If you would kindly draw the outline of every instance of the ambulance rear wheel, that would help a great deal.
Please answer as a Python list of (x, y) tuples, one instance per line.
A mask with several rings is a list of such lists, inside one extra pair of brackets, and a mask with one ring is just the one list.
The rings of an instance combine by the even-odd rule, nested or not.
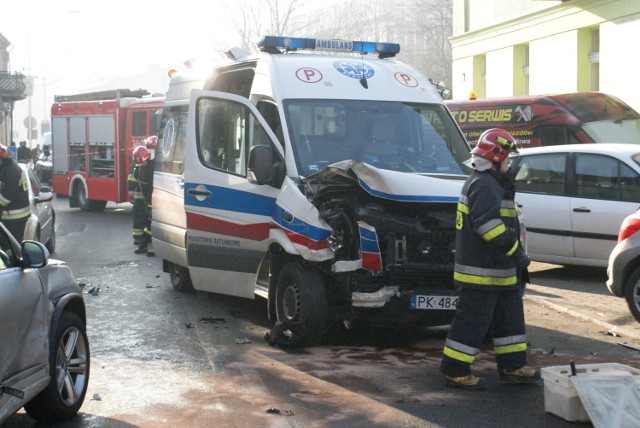
[(170, 278), (171, 283), (174, 289), (181, 292), (187, 292), (193, 290), (193, 286), (191, 282), (188, 269), (178, 265), (174, 263), (169, 262), (168, 267)]
[(287, 338), (285, 342), (281, 340), (278, 342), (294, 346), (313, 346), (319, 343), (327, 330), (328, 309), (327, 288), (321, 273), (315, 269), (304, 266), (300, 263), (291, 263), (284, 265), (277, 279), (276, 304), (277, 321), (282, 325), (283, 336)]

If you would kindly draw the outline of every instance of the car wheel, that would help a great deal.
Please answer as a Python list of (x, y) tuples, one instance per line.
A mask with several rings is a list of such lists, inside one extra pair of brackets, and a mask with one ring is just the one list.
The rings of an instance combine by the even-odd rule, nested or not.
[(169, 271), (171, 283), (174, 289), (181, 292), (185, 292), (193, 290), (193, 286), (191, 282), (188, 269), (178, 265), (174, 263), (169, 262)]
[(629, 277), (625, 285), (625, 298), (631, 313), (637, 321), (640, 321), (640, 268), (637, 268)]
[(278, 276), (276, 294), (276, 309), (277, 319), (288, 337), (288, 344), (298, 346), (312, 346), (320, 342), (326, 331), (327, 327), (328, 308), (326, 286), (321, 273), (317, 270), (305, 267), (298, 263), (286, 263)]
[(63, 312), (56, 325), (52, 343), (50, 347), (50, 373), (51, 379), (49, 385), (32, 400), (23, 407), (29, 416), (40, 421), (55, 422), (67, 419), (75, 415), (79, 410), (84, 400), (88, 385), (90, 369), (90, 354), (85, 325), (76, 314), (69, 312)]
[(52, 220), (51, 230), (51, 234), (49, 238), (49, 239), (45, 245), (51, 255), (54, 253), (56, 248), (56, 239), (55, 224), (55, 220)]

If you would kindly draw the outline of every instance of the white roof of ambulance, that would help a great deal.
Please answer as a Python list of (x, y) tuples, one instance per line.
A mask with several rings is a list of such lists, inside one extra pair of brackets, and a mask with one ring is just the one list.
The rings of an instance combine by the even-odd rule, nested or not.
[[(253, 84), (252, 95), (258, 94), (271, 96), (277, 99), (344, 99), (393, 101), (443, 104), (442, 99), (425, 76), (407, 64), (391, 59), (379, 59), (371, 55), (366, 57), (292, 53), (284, 54), (273, 54), (261, 53)], [(360, 81), (363, 74), (363, 66), (368, 88), (364, 88)]]

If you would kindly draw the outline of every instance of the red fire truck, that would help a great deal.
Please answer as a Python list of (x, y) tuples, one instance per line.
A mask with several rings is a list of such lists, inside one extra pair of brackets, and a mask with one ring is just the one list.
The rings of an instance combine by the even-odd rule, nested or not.
[(164, 102), (164, 97), (151, 97), (146, 90), (116, 90), (65, 96), (56, 96), (51, 109), (52, 127), (52, 149), (53, 159), (52, 186), (55, 194), (69, 196), (69, 207), (78, 207), (86, 211), (99, 211), (105, 208), (107, 201), (122, 202), (128, 201), (127, 180), (133, 148), (141, 144), (148, 136), (156, 133), (157, 125)]

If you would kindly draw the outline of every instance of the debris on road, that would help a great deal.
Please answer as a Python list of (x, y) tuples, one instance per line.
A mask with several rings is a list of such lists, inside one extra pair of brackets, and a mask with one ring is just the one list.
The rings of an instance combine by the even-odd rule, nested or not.
[(299, 322), (291, 321), (285, 322), (276, 322), (270, 332), (267, 332), (264, 336), (265, 341), (271, 346), (282, 345), (295, 345), (297, 341), (297, 336), (293, 334), (294, 331), (301, 332), (302, 327)]
[(199, 327), (195, 324), (191, 323), (185, 323), (185, 326), (188, 328), (197, 328)]
[(92, 399), (98, 401), (102, 401), (102, 400), (98, 393), (97, 393), (93, 394), (93, 395)]
[(272, 414), (276, 414), (286, 416), (294, 416), (294, 414), (292, 411), (288, 410), (282, 410), (275, 408), (271, 408), (266, 410), (266, 413)]
[(90, 289), (87, 293), (93, 295), (93, 296), (97, 296), (98, 295), (100, 291), (100, 287), (98, 286), (94, 286), (94, 287)]
[(237, 344), (247, 344), (252, 342), (247, 338), (242, 338), (240, 339), (236, 339), (235, 342)]
[(200, 320), (201, 323), (226, 323), (226, 319), (223, 317), (201, 317)]

